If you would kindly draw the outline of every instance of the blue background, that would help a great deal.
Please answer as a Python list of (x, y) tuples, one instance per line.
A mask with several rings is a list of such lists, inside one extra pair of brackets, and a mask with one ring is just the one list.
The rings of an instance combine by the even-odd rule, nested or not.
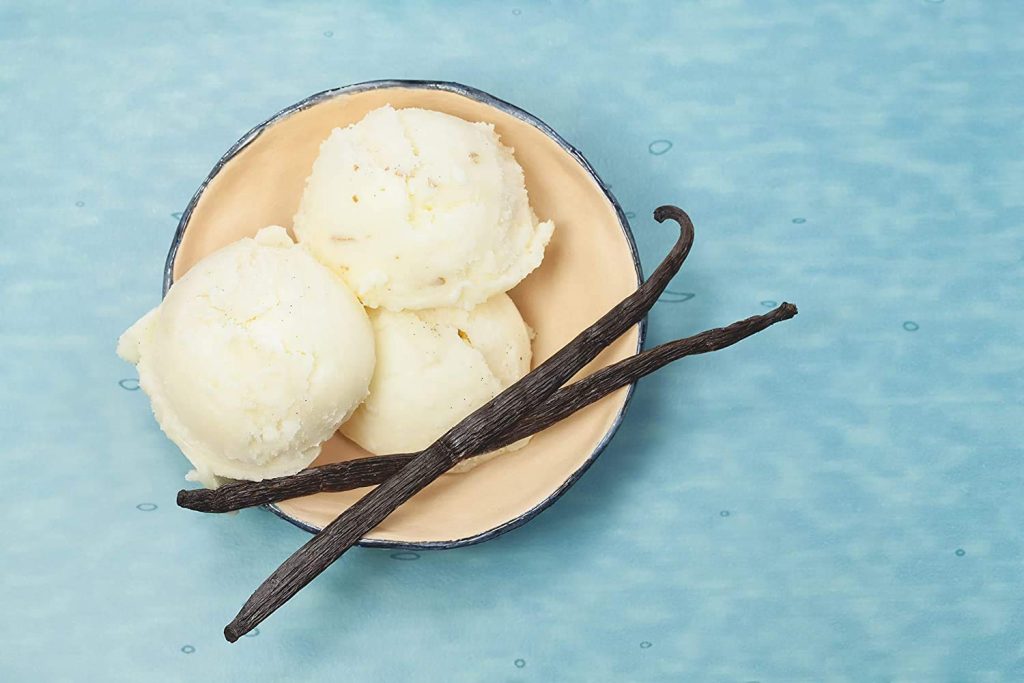
[[(1022, 544), (1024, 337), (1024, 3), (1004, 1), (541, 3), (73, 3), (0, 1), (0, 482), (0, 605), (0, 681), (407, 680), (995, 681), (1024, 679)], [(159, 299), (162, 263), (179, 213), (215, 161), (245, 130), (291, 103), (330, 86), (388, 77), (455, 80), (484, 89), (543, 118), (588, 156), (631, 216), (646, 271), (661, 259), (673, 235), (647, 217), (657, 204), (674, 201), (690, 211), (699, 230), (691, 259), (651, 316), (651, 344), (741, 318), (788, 299), (800, 305), (800, 316), (720, 354), (690, 359), (643, 381), (621, 432), (591, 471), (556, 505), (524, 528), (479, 546), (442, 553), (356, 549), (247, 638), (229, 646), (220, 631), (260, 580), (308, 536), (263, 510), (208, 518), (173, 505), (187, 463), (158, 431), (130, 368), (113, 355), (117, 335)]]

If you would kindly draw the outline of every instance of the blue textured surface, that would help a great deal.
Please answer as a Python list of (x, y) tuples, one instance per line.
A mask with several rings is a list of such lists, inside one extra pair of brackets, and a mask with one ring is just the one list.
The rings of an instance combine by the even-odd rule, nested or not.
[[(1024, 679), (1022, 592), (1024, 325), (1023, 3), (960, 0), (879, 2), (685, 2), (654, 4), (447, 4), (295, 3), (10, 3), (0, 3), (0, 202), (5, 240), (0, 244), (0, 553), (0, 681), (393, 680), (1011, 681)], [(213, 519), (180, 510), (172, 502), (187, 464), (155, 426), (129, 369), (112, 354), (116, 335), (159, 299), (162, 261), (179, 212), (217, 157), (250, 126), (309, 93), (345, 83), (388, 77), (448, 79), (479, 87), (537, 114), (587, 154), (634, 219), (634, 229), (648, 271), (672, 239), (645, 215), (659, 203), (676, 201), (692, 212), (699, 234), (690, 262), (651, 317), (651, 343), (743, 317), (784, 299), (800, 304), (801, 316), (721, 354), (689, 360), (642, 382), (627, 421), (606, 454), (562, 500), (529, 525), (492, 542), (455, 551), (414, 554), (358, 548), (264, 624), (259, 635), (228, 646), (219, 632), (254, 586), (307, 536), (263, 510)]]

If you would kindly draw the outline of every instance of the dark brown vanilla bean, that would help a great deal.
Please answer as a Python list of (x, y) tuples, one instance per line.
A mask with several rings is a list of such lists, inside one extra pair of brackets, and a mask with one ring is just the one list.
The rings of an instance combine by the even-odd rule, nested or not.
[(661, 206), (653, 215), (660, 222), (670, 219), (680, 223), (680, 237), (667, 257), (638, 289), (539, 366), (460, 422), (396, 473), (355, 503), (291, 556), (261, 584), (224, 631), (226, 639), (232, 642), (251, 630), (298, 592), (403, 503), (472, 452), (475, 446), (510, 428), (546, 399), (623, 333), (643, 319), (683, 263), (693, 243), (693, 226), (685, 212), (674, 206)]
[[(490, 442), (480, 444), (471, 452), (473, 456), (493, 451), (543, 430), (614, 391), (683, 357), (721, 350), (796, 314), (796, 306), (784, 303), (768, 313), (660, 345), (595, 372), (583, 379), (557, 391), (508, 431), (497, 435)], [(321, 492), (342, 491), (381, 483), (411, 461), (416, 454), (369, 457), (311, 468), (294, 475), (255, 482), (236, 482), (214, 489), (181, 490), (177, 499), (179, 506), (203, 512), (226, 512)]]
[(177, 504), (184, 508), (206, 513), (223, 513), (322, 492), (341, 491), (379, 484), (410, 462), (418, 453), (366, 457), (308, 468), (293, 475), (256, 481), (238, 481), (225, 484), (215, 489), (183, 489), (177, 493)]

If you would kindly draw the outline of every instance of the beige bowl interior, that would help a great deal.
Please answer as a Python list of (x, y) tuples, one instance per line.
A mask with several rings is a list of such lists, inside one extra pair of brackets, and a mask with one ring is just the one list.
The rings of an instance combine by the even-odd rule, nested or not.
[[(532, 205), (541, 219), (552, 219), (557, 226), (542, 266), (510, 293), (525, 318), (535, 331), (534, 365), (545, 359), (638, 286), (631, 250), (613, 206), (586, 169), (540, 129), (494, 107), (454, 92), (402, 87), (340, 94), (274, 123), (223, 167), (207, 186), (192, 213), (172, 268), (175, 280), (206, 255), (271, 223), (289, 227), (321, 141), (336, 127), (356, 122), (372, 109), (385, 105), (436, 109), (468, 120), (492, 122), (504, 143), (512, 147), (524, 171)], [(485, 463), (465, 474), (446, 474), (404, 505), (368, 535), (368, 539), (406, 543), (444, 542), (474, 537), (521, 517), (546, 500), (586, 462), (614, 424), (627, 395), (624, 388), (538, 435), (523, 450)], [(363, 489), (341, 493), (323, 493), (281, 503), (281, 511), (312, 527), (322, 528), (367, 491)], [(633, 354), (637, 348), (639, 331), (635, 327), (594, 361), (582, 374)], [(326, 443), (317, 464), (367, 456), (366, 452), (338, 434)]]

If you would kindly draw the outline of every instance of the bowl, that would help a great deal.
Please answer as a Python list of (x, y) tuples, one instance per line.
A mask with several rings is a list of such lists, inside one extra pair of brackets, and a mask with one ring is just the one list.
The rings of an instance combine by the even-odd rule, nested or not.
[[(450, 82), (389, 80), (362, 83), (321, 92), (292, 105), (249, 131), (219, 160), (184, 210), (168, 255), (164, 277), (164, 292), (202, 257), (271, 223), (289, 227), (320, 145), (334, 128), (354, 123), (371, 110), (384, 105), (429, 108), (473, 121), (490, 122), (522, 166), (532, 206), (540, 218), (553, 220), (556, 228), (541, 266), (509, 293), (534, 331), (534, 365), (544, 360), (636, 288), (642, 278), (635, 242), (622, 209), (583, 155), (543, 122), (519, 108), (476, 89)], [(524, 449), (483, 463), (466, 473), (443, 475), (363, 538), (360, 545), (406, 549), (451, 548), (485, 541), (521, 525), (549, 506), (583, 474), (608, 443), (621, 422), (633, 389), (623, 388), (534, 437)], [(362, 489), (337, 493), (321, 493), (269, 506), (276, 514), (301, 528), (315, 533), (367, 492)], [(604, 351), (579, 376), (636, 353), (643, 344), (644, 327), (641, 323)], [(338, 434), (325, 443), (317, 464), (368, 456), (367, 452)]]

